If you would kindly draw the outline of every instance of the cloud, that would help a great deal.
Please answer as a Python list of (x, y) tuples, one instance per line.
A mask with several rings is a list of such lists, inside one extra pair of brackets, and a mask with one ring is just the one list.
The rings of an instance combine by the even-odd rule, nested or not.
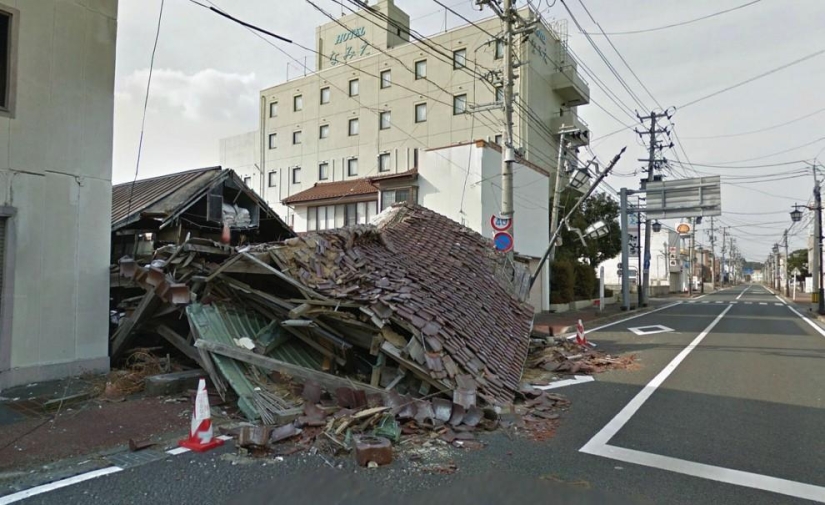
[[(189, 75), (179, 70), (157, 69), (153, 72), (149, 101), (150, 110), (166, 114), (177, 113), (190, 120), (241, 121), (249, 121), (257, 116), (259, 86), (254, 73), (245, 74), (227, 73), (208, 68)], [(122, 105), (142, 105), (144, 99), (149, 69), (140, 69), (119, 80), (116, 89), (116, 99)]]

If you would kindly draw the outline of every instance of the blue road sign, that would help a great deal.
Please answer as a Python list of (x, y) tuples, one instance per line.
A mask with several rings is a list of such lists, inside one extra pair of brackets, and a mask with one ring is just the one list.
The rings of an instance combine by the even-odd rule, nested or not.
[(505, 252), (512, 250), (513, 246), (513, 237), (509, 233), (505, 232), (499, 232), (494, 235), (494, 243), (495, 247), (498, 251)]

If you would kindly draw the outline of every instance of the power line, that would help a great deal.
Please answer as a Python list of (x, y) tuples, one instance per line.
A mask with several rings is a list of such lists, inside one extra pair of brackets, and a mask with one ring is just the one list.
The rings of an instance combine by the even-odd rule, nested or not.
[(679, 106), (678, 109), (682, 109), (726, 92), (775, 73), (818, 56), (825, 53), (825, 49), (822, 49), (813, 53), (760, 74), (730, 86), (704, 96), (698, 98)]
[(747, 131), (738, 133), (707, 136), (697, 136), (685, 137), (686, 139), (695, 140), (701, 140), (723, 138), (728, 138), (744, 136), (768, 131), (792, 124), (821, 113), (825, 110), (825, 108), (821, 108), (813, 112), (789, 121), (771, 126), (756, 130)]
[[(753, 0), (753, 1), (728, 9), (697, 18), (654, 28), (618, 32), (602, 33), (605, 35), (627, 35), (645, 33), (663, 30), (676, 27), (682, 26), (711, 18), (756, 4), (762, 0)], [(590, 33), (592, 34), (599, 35), (599, 33)]]
[(158, 44), (162, 18), (164, 8), (165, 0), (161, 0), (157, 24), (156, 32), (150, 59), (150, 63), (145, 96), (142, 113), (141, 127), (136, 162), (134, 178), (130, 187), (129, 198), (127, 208), (126, 216), (130, 215), (133, 198), (135, 184), (138, 177), (141, 157), (145, 130), (145, 125), (147, 114), (150, 91), (156, 52)]
[(464, 16), (443, 3), (439, 0), (433, 0), (434, 2), (461, 19), (483, 32), (487, 34), (492, 38), (497, 39), (497, 36), (493, 35), (488, 31), (482, 28), (475, 23)]

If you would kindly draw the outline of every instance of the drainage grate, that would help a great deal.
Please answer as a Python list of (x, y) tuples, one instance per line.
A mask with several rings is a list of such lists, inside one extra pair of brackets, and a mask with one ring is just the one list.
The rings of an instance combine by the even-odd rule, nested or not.
[(125, 452), (108, 456), (105, 459), (115, 465), (125, 469), (134, 467), (161, 460), (169, 456), (165, 452), (149, 449), (138, 451), (139, 452)]

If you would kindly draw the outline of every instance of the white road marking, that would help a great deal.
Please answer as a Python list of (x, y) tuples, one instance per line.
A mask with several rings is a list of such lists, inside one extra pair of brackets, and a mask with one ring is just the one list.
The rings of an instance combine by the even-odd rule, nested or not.
[[(630, 331), (639, 336), (649, 335), (666, 332), (672, 332), (676, 330), (662, 325), (649, 325), (647, 326), (631, 328), (628, 328)], [(651, 328), (651, 331), (646, 329)]]
[(708, 294), (703, 294), (703, 295), (695, 297), (694, 299), (699, 300), (697, 299), (705, 298), (703, 297), (708, 296)]
[(759, 305), (768, 305), (768, 303), (766, 302), (759, 302)]
[(707, 301), (700, 302), (703, 304), (709, 304), (710, 302), (706, 300)]
[(693, 304), (697, 303), (696, 300), (692, 300), (688, 301), (689, 304)]
[(595, 381), (594, 377), (590, 376), (585, 376), (577, 375), (573, 377), (573, 378), (554, 382), (550, 384), (541, 386), (532, 386), (533, 388), (543, 390), (547, 390), (559, 388), (577, 384), (580, 384)]
[[(650, 314), (662, 311), (682, 304), (683, 302), (679, 301), (653, 310), (638, 314), (632, 316), (621, 320), (610, 323), (594, 328), (590, 330), (585, 330), (585, 335), (594, 332), (610, 327)], [(576, 337), (574, 333), (567, 337), (568, 340)]]
[(741, 299), (742, 296), (749, 290), (751, 286), (749, 286), (743, 290), (736, 299), (737, 300)]
[(776, 297), (782, 305), (786, 304), (785, 300), (783, 300), (780, 296), (776, 295), (775, 295)]
[(746, 305), (752, 305), (753, 303), (754, 302), (749, 302), (747, 301), (743, 303)]
[(716, 304), (720, 304), (724, 303), (724, 302), (720, 300), (721, 301), (716, 301)]
[(12, 494), (0, 497), (0, 505), (5, 505), (13, 503), (35, 496), (92, 479), (122, 471), (123, 468), (115, 466), (105, 468), (96, 470), (32, 488)]
[(822, 328), (809, 318), (805, 316), (801, 313), (797, 311), (793, 306), (787, 305), (787, 307), (799, 317), (802, 319), (813, 328), (821, 335), (825, 338), (825, 330)]
[(775, 302), (774, 301), (774, 305), (777, 306), (781, 306), (785, 305), (783, 303)]
[[(117, 466), (111, 466), (71, 477), (25, 490), (12, 494), (0, 497), (0, 505), (6, 505), (26, 499), (30, 497), (42, 494), (83, 482), (122, 471), (124, 468)], [(179, 455), (190, 451), (190, 449), (179, 447), (165, 452), (171, 455)], [(225, 441), (232, 439), (232, 436), (223, 435), (215, 437)], [(590, 377), (591, 381), (594, 378)]]
[[(702, 341), (733, 306), (729, 304), (722, 313), (663, 369), (604, 427), (579, 450), (582, 452), (621, 461), (707, 479), (816, 501), (825, 502), (825, 487), (821, 487), (759, 474), (698, 463), (665, 456), (607, 445), (609, 442), (678, 366)], [(824, 330), (789, 306), (791, 310), (825, 336)]]
[(739, 303), (736, 301), (731, 301), (729, 302), (731, 305), (735, 305)]

